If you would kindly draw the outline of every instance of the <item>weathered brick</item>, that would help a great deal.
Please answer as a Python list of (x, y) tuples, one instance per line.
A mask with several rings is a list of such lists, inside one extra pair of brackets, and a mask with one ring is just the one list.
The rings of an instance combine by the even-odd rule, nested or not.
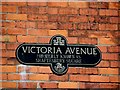
[(98, 15), (98, 13), (97, 9), (80, 9), (80, 13), (79, 11), (80, 15)]
[(115, 2), (109, 2), (109, 8), (112, 9), (119, 9), (120, 7), (119, 3)]
[(82, 74), (88, 74), (89, 75), (94, 74), (98, 74), (98, 69), (96, 68), (80, 68), (79, 73)]
[(46, 82), (42, 83), (41, 81), (40, 86), (42, 88), (58, 88), (58, 83), (54, 82)]
[(59, 34), (64, 36), (68, 36), (68, 34), (67, 30), (49, 30), (49, 36), (51, 36)]
[(39, 12), (38, 10), (39, 14), (47, 14), (47, 8), (45, 7), (39, 7)]
[(7, 80), (7, 74), (0, 74), (0, 80)]
[(38, 40), (39, 43), (49, 43), (50, 39), (50, 37), (39, 37)]
[(48, 14), (58, 14), (58, 8), (48, 8)]
[(80, 44), (97, 44), (97, 38), (79, 38), (78, 40)]
[(46, 6), (47, 4), (47, 2), (28, 2), (28, 6)]
[(87, 75), (70, 75), (70, 81), (85, 81), (83, 82), (89, 81), (89, 76)]
[(19, 82), (18, 84), (18, 88), (29, 88), (29, 89), (33, 88), (37, 88), (37, 83), (35, 82)]
[(1, 46), (0, 45), (0, 49), (6, 49), (6, 45), (7, 44), (3, 43), (2, 44), (0, 42)]
[(66, 8), (60, 8), (58, 12), (59, 14), (63, 14), (67, 15), (68, 14), (73, 15), (71, 14), (75, 15), (73, 14), (78, 14), (78, 9), (70, 8), (72, 9)]
[(119, 64), (120, 62), (116, 61), (110, 61), (110, 67), (120, 67)]
[(36, 72), (41, 73), (52, 73), (52, 72), (49, 66), (48, 67), (44, 67), (40, 66), (42, 67), (38, 67), (38, 71)]
[(2, 72), (1, 70), (2, 73), (7, 72), (16, 72), (16, 66), (1, 66)]
[(11, 35), (25, 35), (27, 31), (25, 29), (17, 28), (9, 28), (7, 31), (8, 34)]
[(18, 35), (17, 37), (17, 41), (20, 42), (31, 42), (31, 43), (35, 42), (36, 44), (37, 40), (37, 37), (35, 36), (29, 36), (31, 35), (24, 36)]
[(115, 45), (117, 43), (111, 38), (99, 38), (99, 44), (110, 45)]
[(37, 25), (36, 24), (38, 23), (34, 22), (27, 22), (26, 24), (26, 28), (36, 28)]
[(69, 19), (70, 22), (87, 22), (88, 20), (87, 16), (71, 16)]
[(48, 2), (48, 6), (53, 7), (67, 7), (67, 2)]
[(114, 83), (100, 83), (100, 88), (105, 89), (103, 88), (110, 89), (118, 89), (118, 84)]
[(67, 81), (68, 79), (68, 75), (59, 76), (51, 74), (49, 77), (51, 81)]
[(14, 43), (9, 43), (7, 44), (6, 45), (7, 49), (10, 50), (8, 49), (12, 50), (16, 50), (16, 49), (18, 46), (18, 44)]
[(15, 22), (2, 22), (2, 27), (8, 28), (6, 27), (10, 28), (14, 28), (15, 26)]
[(110, 66), (109, 61), (102, 61), (96, 66), (99, 67), (109, 67)]
[(27, 20), (27, 15), (25, 14), (7, 14), (7, 19), (10, 20)]
[(78, 87), (79, 83), (75, 82), (59, 82), (58, 84), (58, 88), (78, 88), (79, 86)]
[(21, 14), (27, 14), (28, 10), (27, 11), (27, 6), (20, 6), (22, 7), (18, 7), (18, 13)]
[(49, 75), (47, 74), (30, 74), (29, 76), (29, 80), (49, 80)]
[(98, 46), (98, 48), (99, 48), (101, 52), (107, 52), (107, 47), (105, 46)]
[(17, 7), (15, 6), (2, 6), (2, 12), (16, 12), (17, 11)]
[(69, 7), (80, 8), (88, 8), (89, 7), (89, 3), (87, 2), (70, 2), (68, 3)]
[(102, 53), (102, 59), (107, 60), (118, 60), (118, 54), (116, 53)]
[(6, 19), (7, 14), (2, 14), (0, 18), (3, 20), (7, 20)]
[(32, 30), (28, 30), (28, 35), (32, 35), (39, 36), (48, 36), (48, 30), (38, 30), (40, 29), (36, 30), (30, 29)]
[(109, 82), (109, 77), (108, 76), (104, 76), (94, 75), (90, 75), (90, 82)]
[(99, 88), (99, 83), (85, 83), (85, 86), (86, 88), (95, 89)]
[(99, 68), (98, 71), (99, 69), (99, 74), (119, 74), (119, 72), (118, 68)]
[(8, 35), (3, 35), (1, 40), (0, 38), (0, 41), (5, 42), (16, 42), (16, 36)]
[(15, 21), (15, 27), (18, 28), (26, 28), (26, 22), (21, 21), (17, 21), (16, 23)]
[(103, 16), (118, 16), (118, 11), (116, 10), (109, 10), (105, 9), (104, 11), (104, 9), (100, 9), (99, 14)]
[(78, 42), (78, 38), (76, 37), (69, 37), (67, 38), (68, 44), (77, 44)]
[(69, 29), (73, 29), (73, 24), (71, 23), (58, 23), (58, 29), (62, 30), (63, 28), (63, 30), (66, 29), (64, 30)]
[(15, 82), (2, 82), (2, 88), (17, 88), (17, 83)]
[(38, 14), (39, 12), (39, 8), (37, 7), (30, 7), (28, 8), (27, 6), (27, 13), (30, 14)]
[(99, 30), (118, 30), (118, 25), (116, 24), (99, 24)]
[(108, 48), (108, 52), (120, 52), (120, 46), (109, 46)]
[(119, 80), (118, 76), (110, 76), (109, 79), (110, 77), (110, 82), (119, 82)]
[(120, 17), (110, 17), (110, 23), (119, 23), (120, 19)]

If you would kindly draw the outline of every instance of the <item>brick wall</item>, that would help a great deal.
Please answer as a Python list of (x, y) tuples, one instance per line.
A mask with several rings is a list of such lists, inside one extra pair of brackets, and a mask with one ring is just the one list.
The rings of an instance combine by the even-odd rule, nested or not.
[[(0, 31), (2, 34), (2, 39), (0, 39), (0, 42), (2, 42), (2, 47), (0, 51), (2, 52), (0, 65), (2, 69), (0, 72), (0, 76), (2, 81), (0, 80), (1, 88), (64, 88), (69, 89), (73, 88), (76, 89), (81, 88), (79, 89), (94, 88), (109, 88), (120, 89), (120, 60), (119, 56), (120, 48), (120, 40), (119, 42), (120, 36), (120, 14), (119, 3), (115, 2), (58, 2), (60, 3), (54, 2), (36, 2), (38, 3), (30, 2), (19, 2), (21, 3), (13, 2), (2, 2), (2, 25), (1, 23), (2, 29)], [(48, 66), (28, 66), (20, 65), (17, 61), (15, 57), (15, 53), (16, 47), (20, 44), (24, 42), (31, 43), (48, 43), (51, 37), (56, 34), (60, 34), (65, 36), (70, 44), (93, 44), (98, 46), (102, 52), (102, 61), (96, 67), (90, 68), (74, 67), (70, 67), (68, 71), (65, 75), (61, 76), (57, 76), (53, 74)]]

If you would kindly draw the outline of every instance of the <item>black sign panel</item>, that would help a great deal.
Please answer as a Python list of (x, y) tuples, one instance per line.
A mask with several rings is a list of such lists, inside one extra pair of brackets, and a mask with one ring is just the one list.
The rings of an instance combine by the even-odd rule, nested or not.
[(19, 45), (16, 51), (16, 56), (18, 60), (21, 64), (28, 65), (40, 65), (38, 66), (49, 65), (51, 68), (52, 72), (58, 75), (62, 75), (66, 73), (68, 69), (69, 66), (78, 67), (92, 67), (97, 65), (101, 60), (101, 53), (99, 49), (95, 46), (94, 45), (78, 44), (67, 44), (67, 41), (65, 37), (60, 35), (57, 35), (52, 37), (49, 44), (35, 44), (29, 43), (31, 44), (25, 43)]

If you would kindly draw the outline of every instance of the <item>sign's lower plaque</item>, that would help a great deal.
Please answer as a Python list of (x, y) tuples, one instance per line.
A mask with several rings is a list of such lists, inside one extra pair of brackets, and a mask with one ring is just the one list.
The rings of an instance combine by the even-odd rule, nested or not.
[(16, 57), (21, 64), (28, 65), (37, 65), (41, 66), (45, 65), (46, 66), (50, 66), (52, 71), (56, 74), (58, 75), (62, 75), (66, 73), (68, 69), (69, 66), (78, 67), (92, 67), (97, 65), (101, 60), (101, 53), (99, 49), (95, 46), (94, 45), (78, 44), (67, 44), (67, 41), (65, 37), (60, 35), (57, 35), (52, 37), (49, 44), (40, 44), (24, 43), (18, 46), (18, 48), (16, 50)]

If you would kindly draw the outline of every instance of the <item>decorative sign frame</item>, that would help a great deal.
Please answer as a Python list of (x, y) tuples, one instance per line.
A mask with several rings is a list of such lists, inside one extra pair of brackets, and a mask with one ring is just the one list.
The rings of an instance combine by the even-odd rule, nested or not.
[(28, 43), (24, 43), (18, 46), (18, 48), (16, 50), (16, 57), (18, 61), (22, 64), (27, 65), (45, 66), (50, 66), (50, 67), (54, 74), (61, 75), (65, 74), (67, 71), (69, 66), (72, 67), (93, 67), (100, 63), (101, 59), (101, 52), (98, 47), (94, 46), (96, 45), (78, 44), (67, 44), (67, 41), (65, 37), (61, 35), (56, 35), (52, 37), (49, 44), (42, 44)]

